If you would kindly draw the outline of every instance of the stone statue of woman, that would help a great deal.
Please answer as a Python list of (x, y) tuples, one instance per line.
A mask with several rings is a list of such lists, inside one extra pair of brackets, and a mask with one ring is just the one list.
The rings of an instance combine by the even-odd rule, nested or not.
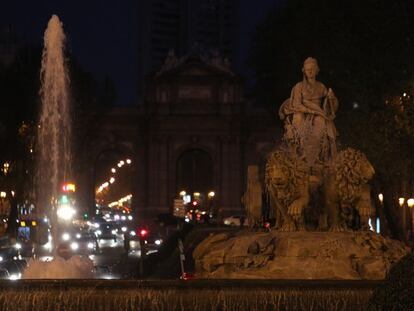
[(331, 88), (327, 89), (324, 84), (315, 79), (319, 71), (317, 60), (309, 56), (304, 62), (302, 70), (303, 74), (303, 80), (295, 85), (292, 90), (290, 98), (285, 101), (280, 108), (279, 113), (280, 118), (284, 121), (285, 127), (285, 132), (284, 139), (294, 152), (308, 164), (311, 170), (320, 169), (336, 156), (336, 137), (337, 135), (334, 123), (335, 114), (338, 108), (338, 101)]

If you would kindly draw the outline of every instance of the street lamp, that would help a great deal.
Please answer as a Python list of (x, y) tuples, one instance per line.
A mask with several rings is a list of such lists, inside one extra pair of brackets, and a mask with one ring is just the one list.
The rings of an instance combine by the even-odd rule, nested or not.
[(414, 205), (414, 198), (411, 198), (407, 200), (407, 204), (408, 206), (411, 210), (411, 237), (414, 237), (414, 207), (413, 209)]
[[(403, 240), (406, 241), (407, 237), (407, 223), (406, 210), (405, 199), (404, 197), (400, 197), (398, 200), (399, 204), (402, 209), (402, 220), (403, 236)], [(407, 203), (408, 205), (408, 202)]]
[(381, 192), (378, 196), (378, 198), (381, 203), (382, 205), (383, 203), (384, 197), (382, 193)]

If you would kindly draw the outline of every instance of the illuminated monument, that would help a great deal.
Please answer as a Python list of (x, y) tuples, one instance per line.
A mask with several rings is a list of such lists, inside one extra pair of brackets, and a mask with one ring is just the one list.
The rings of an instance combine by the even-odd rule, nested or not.
[[(196, 263), (196, 274), (202, 278), (325, 279), (379, 280), (384, 278), (390, 267), (408, 253), (409, 249), (400, 242), (385, 238), (369, 229), (369, 219), (371, 215), (370, 181), (375, 173), (374, 169), (364, 154), (351, 148), (336, 151), (336, 130), (333, 122), (338, 105), (338, 101), (333, 92), (315, 79), (319, 69), (316, 59), (306, 58), (303, 68), (304, 79), (293, 87), (290, 98), (284, 102), (280, 109), (279, 114), (285, 125), (284, 143), (276, 150), (269, 153), (266, 166), (265, 181), (266, 190), (271, 204), (271, 216), (275, 222), (270, 232), (244, 230), (235, 236), (225, 233), (212, 235), (200, 244), (193, 253)], [(246, 206), (253, 205), (245, 201)]]

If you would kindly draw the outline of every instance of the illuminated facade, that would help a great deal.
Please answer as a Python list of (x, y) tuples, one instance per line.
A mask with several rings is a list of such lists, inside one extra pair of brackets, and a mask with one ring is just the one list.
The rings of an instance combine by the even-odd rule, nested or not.
[(264, 168), (266, 154), (274, 147), (280, 131), (277, 127), (276, 117), (265, 112), (253, 109), (243, 97), (243, 83), (241, 77), (232, 72), (224, 60), (214, 57), (207, 59), (196, 50), (184, 57), (167, 61), (159, 71), (149, 78), (144, 107), (126, 107), (113, 109), (102, 121), (101, 131), (96, 135), (96, 141), (90, 144), (91, 149), (90, 158), (85, 163), (83, 182), (89, 185), (83, 189), (92, 189), (94, 181), (92, 177), (96, 159), (102, 151), (113, 149), (132, 159), (132, 207), (140, 217), (152, 217), (158, 214), (171, 212), (174, 200), (183, 190), (189, 193), (198, 192), (206, 194), (214, 192), (214, 204), (222, 211), (222, 215), (238, 214), (242, 213), (240, 200), (245, 188), (247, 165), (257, 164)]

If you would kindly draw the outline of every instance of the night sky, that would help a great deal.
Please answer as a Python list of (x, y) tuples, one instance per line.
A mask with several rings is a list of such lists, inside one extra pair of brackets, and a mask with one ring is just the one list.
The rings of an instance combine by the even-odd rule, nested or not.
[[(73, 0), (45, 0), (27, 1), (9, 1), (3, 4), (0, 13), (0, 27), (10, 25), (17, 34), (20, 43), (42, 44), (43, 40), (43, 33), (52, 14), (57, 14), (63, 23), (67, 38), (68, 48), (75, 56), (86, 71), (93, 73), (96, 79), (102, 81), (106, 75), (114, 80), (117, 90), (117, 105), (129, 105), (137, 103), (136, 88), (137, 74), (136, 70), (137, 66), (137, 6), (136, 1), (130, 0), (119, 1), (99, 0), (89, 0), (85, 1)], [(277, 5), (282, 0), (262, 0), (258, 2), (246, 0), (241, 0), (239, 45), (242, 60), (247, 57), (251, 34), (257, 24), (269, 9)], [(243, 66), (242, 73), (249, 74), (248, 67)]]

